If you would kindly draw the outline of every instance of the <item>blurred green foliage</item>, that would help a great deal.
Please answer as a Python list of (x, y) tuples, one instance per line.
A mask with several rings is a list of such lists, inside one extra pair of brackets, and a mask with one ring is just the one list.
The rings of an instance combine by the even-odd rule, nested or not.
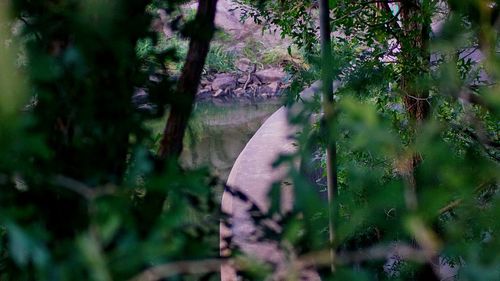
[[(423, 264), (393, 255), (394, 261), (390, 259), (393, 244), (406, 243), (417, 249), (431, 248), (444, 265), (454, 266), (455, 276), (448, 280), (496, 280), (500, 278), (500, 244), (498, 240), (499, 192), (499, 97), (496, 79), (499, 68), (497, 33), (484, 18), (497, 22), (498, 3), (485, 7), (482, 1), (419, 1), (422, 12), (411, 19), (419, 24), (430, 18), (437, 23), (429, 34), (429, 45), (422, 47), (430, 53), (429, 70), (419, 69), (419, 49), (400, 47), (420, 38), (416, 31), (402, 34), (393, 24), (403, 24), (395, 6), (388, 14), (372, 1), (330, 1), (333, 32), (333, 54), (335, 58), (331, 64), (341, 85), (336, 93), (336, 118), (327, 124), (333, 133), (329, 137), (337, 141), (340, 191), (335, 199), (335, 248), (339, 255), (354, 251), (368, 257), (372, 247), (386, 246), (386, 254), (381, 258), (340, 265), (332, 275), (328, 262), (320, 276), (333, 280), (431, 280), (420, 276)], [(295, 155), (282, 157), (278, 164), (289, 166), (297, 201), (294, 211), (283, 218), (284, 228), (295, 230), (278, 235), (277, 241), (289, 240), (299, 255), (328, 248), (328, 230), (327, 203), (318, 196), (318, 183), (311, 181), (293, 165), (300, 158), (308, 169), (325, 170), (325, 156), (321, 148), (325, 139), (319, 123), (308, 124), (320, 111), (319, 98), (306, 103), (302, 111), (290, 119), (302, 128), (297, 140), (299, 149)], [(246, 16), (266, 24), (269, 29), (277, 29), (299, 46), (310, 49), (311, 62), (319, 66), (317, 31), (314, 15), (317, 11), (317, 1), (240, 1)], [(409, 78), (416, 89), (426, 89), (430, 95), (419, 98), (430, 106), (429, 117), (415, 130), (403, 98), (402, 85)], [(415, 181), (418, 206), (415, 211), (408, 207), (409, 187), (407, 175), (412, 175)], [(487, 47), (481, 41), (486, 29), (494, 42)], [(416, 156), (419, 160), (414, 170), (410, 168)]]
[[(221, 217), (217, 190), (222, 185), (205, 170), (184, 171), (173, 161), (158, 161), (151, 151), (158, 139), (147, 126), (163, 117), (170, 102), (176, 99), (173, 72), (181, 65), (186, 46), (176, 38), (160, 38), (150, 27), (157, 8), (165, 9), (174, 19), (182, 12), (178, 6), (188, 1), (88, 0), (40, 1), (12, 0), (0, 2), (0, 280), (129, 280), (148, 268), (180, 261), (206, 260), (219, 257), (218, 229)], [(429, 50), (433, 58), (429, 69), (422, 72), (415, 71), (419, 57), (394, 45), (393, 14), (379, 12), (370, 1), (340, 1), (332, 1), (332, 24), (335, 30), (332, 67), (341, 83), (336, 95), (336, 119), (326, 125), (309, 121), (320, 112), (320, 100), (303, 101), (303, 110), (289, 117), (301, 130), (297, 137), (297, 153), (282, 157), (275, 165), (285, 165), (297, 196), (293, 211), (278, 215), (280, 191), (274, 187), (271, 197), (273, 204), (268, 212), (256, 210), (254, 220), (264, 230), (258, 239), (275, 241), (291, 257), (318, 253), (329, 248), (327, 206), (317, 183), (294, 164), (299, 160), (322, 171), (326, 162), (322, 148), (325, 138), (334, 138), (338, 144), (339, 193), (335, 200), (335, 248), (339, 257), (335, 273), (330, 272), (330, 262), (317, 263), (316, 268), (324, 280), (421, 280), (422, 259), (412, 258), (424, 251), (427, 261), (437, 258), (457, 269), (457, 280), (500, 280), (499, 205), (499, 126), (500, 98), (496, 82), (500, 73), (496, 26), (491, 24), (499, 5), (496, 0), (486, 7), (483, 1), (422, 1), (422, 14), (411, 19), (417, 22), (430, 18), (443, 21), (442, 30), (430, 32)], [(296, 73), (291, 89), (296, 92), (315, 79), (319, 61), (316, 18), (316, 1), (237, 1), (248, 5), (243, 16), (278, 29), (303, 49), (313, 68)], [(411, 84), (427, 89), (429, 96), (422, 98), (430, 107), (430, 116), (414, 131), (400, 91), (402, 74), (407, 76), (410, 64)], [(162, 214), (153, 224), (144, 221), (138, 208), (149, 208), (140, 204), (145, 192), (168, 196)], [(131, 101), (138, 88), (146, 89), (156, 110), (149, 112), (138, 111)], [(215, 49), (207, 64), (222, 72), (232, 67), (230, 54)], [(242, 276), (262, 281), (274, 268), (258, 264), (242, 269)], [(408, 174), (412, 175), (416, 184), (417, 209), (408, 208)], [(173, 274), (168, 280), (216, 279), (216, 271), (203, 275)], [(278, 220), (283, 231), (270, 230), (263, 222), (267, 219)], [(408, 256), (399, 255), (395, 245), (408, 244), (412, 251)], [(481, 50), (481, 60), (474, 60), (464, 55), (475, 49)], [(322, 126), (330, 126), (331, 136), (322, 135)], [(406, 35), (401, 44), (409, 44), (415, 34)], [(408, 167), (417, 155), (420, 161), (413, 170)], [(381, 246), (382, 256), (368, 250)], [(358, 259), (344, 258), (353, 253)], [(182, 26), (191, 22), (189, 15)]]
[[(155, 8), (164, 8), (172, 14), (180, 1), (155, 1), (149, 7), (147, 1), (72, 1), (2, 1), (0, 5), (0, 199), (0, 280), (128, 280), (148, 268), (162, 263), (199, 258), (217, 257), (219, 212), (214, 189), (217, 184), (205, 170), (186, 172), (173, 163), (158, 161), (150, 151), (155, 142), (155, 137), (146, 126), (146, 121), (162, 118), (170, 100), (174, 98), (174, 79), (164, 65), (179, 60), (173, 47), (153, 48), (158, 43), (158, 35), (150, 30)], [(168, 195), (163, 214), (152, 225), (144, 223), (138, 210), (145, 190)], [(156, 112), (141, 112), (131, 103), (138, 88), (147, 89)], [(26, 63), (18, 63), (24, 54)]]

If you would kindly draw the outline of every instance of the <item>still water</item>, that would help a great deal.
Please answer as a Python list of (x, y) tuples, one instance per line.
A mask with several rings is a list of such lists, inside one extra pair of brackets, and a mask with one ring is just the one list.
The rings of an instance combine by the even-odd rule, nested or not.
[(230, 104), (221, 106), (208, 103), (201, 103), (197, 105), (185, 139), (184, 150), (181, 156), (181, 163), (185, 168), (208, 167), (216, 175), (222, 179), (227, 180), (232, 167), (239, 154), (244, 148), (246, 144), (267, 118), (275, 112), (282, 104), (278, 101), (268, 101), (261, 103), (248, 105), (236, 104)]

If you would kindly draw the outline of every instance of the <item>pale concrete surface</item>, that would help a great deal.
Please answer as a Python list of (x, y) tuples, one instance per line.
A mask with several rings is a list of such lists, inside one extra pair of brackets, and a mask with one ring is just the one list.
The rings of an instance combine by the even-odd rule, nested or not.
[[(272, 184), (277, 181), (282, 180), (287, 172), (282, 168), (275, 169), (271, 166), (280, 154), (293, 152), (294, 147), (289, 137), (295, 131), (288, 125), (286, 110), (283, 106), (271, 116), (256, 133), (248, 143), (236, 161), (230, 174), (227, 184), (245, 194), (263, 210), (267, 209), (269, 204), (267, 195)], [(260, 243), (252, 240), (252, 235), (256, 230), (251, 220), (249, 212), (250, 205), (224, 192), (222, 200), (222, 209), (225, 213), (230, 214), (232, 225), (231, 229), (227, 229), (224, 225), (221, 225), (221, 239), (231, 236), (234, 244), (239, 246), (246, 254), (271, 263), (280, 265), (285, 258), (274, 243)], [(221, 279), (225, 281), (232, 281), (237, 280), (236, 274), (233, 268), (226, 266), (221, 269)], [(292, 202), (291, 190), (290, 186), (282, 185), (283, 205), (290, 210)], [(221, 241), (221, 248), (224, 249), (226, 245)], [(228, 251), (221, 254), (227, 255)]]
[[(243, 193), (262, 210), (267, 210), (269, 206), (268, 194), (273, 183), (281, 181), (283, 183), (287, 170), (283, 167), (274, 168), (273, 164), (281, 154), (293, 153), (295, 149), (292, 136), (298, 131), (289, 124), (287, 115), (289, 111), (294, 112), (300, 110), (300, 102), (290, 108), (282, 107), (271, 116), (265, 122), (255, 134), (240, 154), (234, 165), (228, 178), (227, 185)], [(275, 276), (278, 279), (292, 273), (300, 275), (300, 280), (319, 280), (318, 274), (311, 270), (303, 270), (293, 273), (287, 267), (287, 258), (275, 243), (256, 242), (253, 237), (257, 230), (251, 219), (249, 212), (250, 204), (233, 197), (229, 192), (223, 192), (221, 210), (230, 216), (231, 229), (222, 224), (220, 229), (221, 243), (221, 255), (226, 257), (231, 256), (224, 241), (226, 237), (231, 237), (233, 245), (237, 245), (246, 254), (259, 260), (268, 262), (277, 266), (276, 271), (280, 277)], [(293, 195), (292, 186), (285, 184), (281, 184), (281, 202), (282, 212), (286, 212), (293, 208)], [(222, 266), (221, 271), (221, 281), (234, 281), (238, 279), (235, 270), (230, 266)], [(321, 82), (316, 82), (301, 93), (302, 100), (309, 100), (320, 91)], [(339, 86), (335, 83), (334, 87)]]
[[(283, 167), (274, 168), (273, 164), (281, 154), (293, 153), (295, 149), (292, 137), (297, 131), (289, 124), (287, 115), (289, 111), (295, 112), (301, 109), (300, 102), (290, 108), (282, 107), (269, 117), (255, 134), (240, 154), (235, 163), (228, 178), (227, 185), (243, 193), (262, 210), (267, 210), (269, 206), (268, 194), (273, 183), (285, 180), (287, 170)], [(289, 274), (286, 264), (286, 257), (276, 244), (253, 241), (253, 235), (257, 230), (250, 217), (249, 210), (250, 204), (233, 197), (230, 193), (224, 191), (222, 199), (222, 211), (229, 215), (231, 224), (230, 230), (221, 223), (220, 234), (220, 241), (221, 255), (226, 257), (230, 255), (224, 240), (231, 236), (232, 243), (242, 249), (245, 254), (276, 265), (278, 274)], [(292, 209), (293, 205), (292, 185), (282, 184), (281, 199), (282, 211), (285, 212)], [(311, 100), (320, 90), (322, 84), (318, 81), (303, 91), (300, 95), (303, 100)], [(237, 281), (236, 271), (230, 266), (222, 266), (221, 271), (221, 281)], [(305, 280), (319, 280), (317, 274), (309, 270), (305, 270), (299, 273)], [(338, 82), (333, 86), (338, 88)]]

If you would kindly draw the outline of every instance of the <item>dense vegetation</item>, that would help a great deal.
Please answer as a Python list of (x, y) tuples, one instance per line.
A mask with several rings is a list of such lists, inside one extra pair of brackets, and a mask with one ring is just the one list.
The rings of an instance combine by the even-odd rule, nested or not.
[[(245, 15), (290, 39), (309, 65), (306, 69), (288, 68), (294, 77), (287, 103), (301, 103), (300, 110), (290, 114), (290, 121), (301, 129), (296, 138), (297, 153), (281, 157), (275, 165), (285, 165), (296, 195), (292, 212), (279, 215), (279, 184), (270, 195), (273, 203), (269, 210), (254, 209), (254, 221), (263, 229), (258, 239), (276, 242), (289, 258), (287, 279), (298, 279), (294, 270), (313, 267), (324, 280), (439, 280), (435, 263), (456, 266), (458, 280), (500, 280), (499, 203), (500, 96), (497, 81), (500, 75), (498, 48), (499, 1), (466, 0), (350, 1), (329, 1), (332, 59), (325, 60), (325, 39), (321, 52), (318, 1), (244, 1), (238, 1)], [(215, 0), (200, 0), (196, 14), (180, 17), (183, 0), (45, 1), (10, 0), (0, 2), (0, 280), (112, 280), (217, 279), (219, 265), (219, 223), (225, 216), (219, 212), (220, 190), (225, 188), (241, 199), (247, 199), (204, 170), (183, 170), (177, 162), (214, 31)], [(182, 62), (174, 44), (165, 44), (151, 28), (159, 8), (171, 16), (173, 32), (190, 41)], [(234, 248), (234, 261), (243, 279), (265, 279), (273, 275), (273, 266), (247, 260)], [(321, 73), (338, 81), (335, 95), (303, 101), (298, 94), (303, 88), (321, 77)], [(320, 169), (326, 175), (327, 168), (336, 171), (329, 200), (324, 200), (316, 182), (310, 182), (310, 171)], [(132, 101), (138, 87), (148, 91), (152, 110), (139, 110)], [(161, 135), (155, 135), (146, 124), (164, 119), (165, 129)], [(337, 152), (333, 160), (324, 153), (326, 146)], [(280, 223), (279, 231), (265, 223), (272, 219)], [(184, 66), (172, 71), (171, 64)]]

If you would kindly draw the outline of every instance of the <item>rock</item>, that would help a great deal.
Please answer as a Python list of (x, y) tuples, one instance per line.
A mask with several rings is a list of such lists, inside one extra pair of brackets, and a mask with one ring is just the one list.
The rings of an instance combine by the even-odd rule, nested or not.
[(270, 88), (266, 86), (268, 85), (265, 85), (257, 87), (255, 93), (259, 95), (261, 95), (270, 91)]
[(233, 93), (234, 93), (236, 97), (240, 97), (244, 95), (246, 91), (242, 88), (239, 88), (233, 91)]
[(212, 85), (212, 89), (215, 91), (217, 91), (221, 89), (223, 90), (229, 88), (235, 88), (237, 83), (236, 79), (232, 75), (230, 76), (224, 76), (220, 75), (222, 76), (218, 76), (213, 80)]
[(271, 92), (270, 86), (269, 88), (266, 84), (265, 86), (259, 87), (257, 91), (258, 96), (267, 96), (267, 94)]
[(157, 106), (153, 104), (149, 103), (148, 104), (144, 104), (137, 107), (137, 110), (140, 112), (152, 114), (155, 114), (157, 111)]
[(273, 95), (277, 93), (280, 88), (280, 84), (282, 84), (278, 81), (276, 82), (274, 82), (268, 85), (268, 86), (271, 90), (271, 92)]
[(154, 18), (151, 23), (151, 27), (155, 32), (159, 33), (163, 32), (164, 25), (161, 19), (159, 18)]
[(214, 75), (212, 75), (212, 80), (216, 79), (217, 78), (233, 77), (233, 79), (235, 75), (232, 73), (218, 73)]
[(258, 92), (259, 96), (264, 97), (271, 97), (275, 96), (280, 88), (280, 82), (274, 82), (267, 85), (262, 86), (258, 88)]
[(244, 95), (245, 97), (250, 99), (253, 98), (253, 94), (251, 92), (247, 91), (244, 93)]
[(247, 79), (248, 78), (242, 77), (237, 80), (238, 82), (238, 83), (242, 84), (246, 83)]
[(160, 83), (162, 79), (158, 75), (152, 74), (154, 75), (150, 75), (149, 78), (149, 79), (151, 82)]
[(262, 82), (257, 76), (253, 75), (252, 74), (251, 80), (253, 84), (257, 85), (261, 85), (262, 83)]
[(269, 68), (271, 69), (267, 69), (256, 72), (255, 75), (259, 78), (261, 82), (266, 83), (268, 83), (280, 81), (284, 79), (286, 75), (286, 73), (280, 69), (278, 68)]
[(241, 71), (244, 72), (248, 72), (252, 70), (252, 63), (249, 59), (243, 58), (238, 60), (235, 63), (236, 68)]
[(213, 95), (213, 97), (217, 98), (217, 97), (221, 96), (224, 92), (224, 90), (220, 89), (216, 91)]
[(145, 90), (145, 89), (140, 88), (136, 88), (134, 93), (132, 97), (132, 104), (137, 107), (139, 107), (143, 105), (148, 104), (150, 100), (149, 99), (149, 95)]
[(281, 89), (285, 89), (289, 87), (290, 87), (291, 84), (289, 83), (282, 83), (280, 86)]
[(198, 91), (197, 97), (198, 99), (203, 100), (208, 99), (212, 97), (212, 92), (209, 90), (204, 89), (199, 92)]

